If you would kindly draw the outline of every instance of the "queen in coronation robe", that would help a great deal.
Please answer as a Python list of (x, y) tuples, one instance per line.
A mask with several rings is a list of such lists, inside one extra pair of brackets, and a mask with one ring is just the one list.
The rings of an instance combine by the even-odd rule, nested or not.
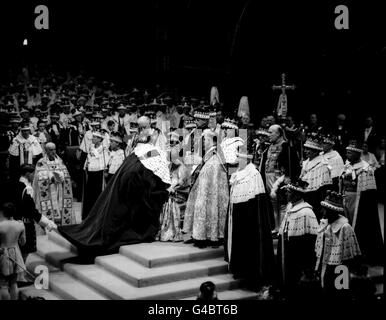
[(35, 172), (33, 184), (35, 205), (40, 214), (44, 215), (49, 219), (53, 221), (58, 225), (68, 225), (73, 223), (72, 218), (72, 201), (73, 203), (71, 178), (67, 169), (60, 157), (56, 155), (56, 147), (54, 143), (47, 143), (45, 147), (46, 155), (37, 162)]
[(168, 156), (171, 179), (171, 185), (169, 189), (169, 196), (168, 200), (164, 205), (160, 217), (160, 230), (157, 239), (161, 241), (171, 241), (175, 242), (182, 241), (183, 237), (181, 227), (184, 212), (188, 195), (190, 176), (190, 171), (179, 158), (179, 154), (182, 146), (179, 140), (179, 134), (175, 132), (169, 133), (170, 139), (170, 150), (168, 150)]
[(217, 151), (216, 134), (209, 129), (205, 129), (202, 135), (204, 139), (205, 153), (202, 162), (196, 169), (192, 176), (192, 187), (187, 202), (184, 220), (183, 232), (192, 235), (192, 239), (198, 247), (205, 247), (208, 241), (215, 243), (223, 240), (225, 224), (229, 201), (229, 189), (226, 169), (220, 156)]
[[(225, 248), (226, 259), (229, 264), (229, 269), (235, 278), (242, 278), (247, 280), (249, 287), (253, 290), (258, 291), (261, 286), (273, 284), (275, 262), (274, 257), (273, 243), (269, 218), (268, 203), (269, 199), (266, 194), (264, 184), (260, 174), (252, 162), (253, 156), (251, 155), (239, 154), (237, 151), (237, 157), (242, 160), (239, 162), (239, 168), (231, 175), (230, 182), (230, 204), (228, 213), (227, 230), (227, 244)], [(248, 253), (247, 255), (244, 248), (248, 248)]]
[(59, 232), (79, 249), (80, 254), (92, 256), (117, 252), (122, 245), (154, 241), (160, 226), (159, 220), (162, 207), (168, 197), (168, 189), (170, 185), (170, 174), (165, 154), (151, 143), (151, 137), (147, 132), (143, 131), (138, 139), (138, 143), (134, 150), (125, 160), (108, 184), (95, 203), (86, 219), (81, 224), (58, 227)]

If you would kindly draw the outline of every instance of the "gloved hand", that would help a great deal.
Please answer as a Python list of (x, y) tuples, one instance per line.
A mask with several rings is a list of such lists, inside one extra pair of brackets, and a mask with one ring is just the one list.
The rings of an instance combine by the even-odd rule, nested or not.
[(52, 221), (48, 219), (48, 218), (43, 215), (42, 215), (41, 219), (38, 224), (42, 227), (47, 229), (48, 231), (52, 231), (53, 229), (57, 229), (57, 225)]

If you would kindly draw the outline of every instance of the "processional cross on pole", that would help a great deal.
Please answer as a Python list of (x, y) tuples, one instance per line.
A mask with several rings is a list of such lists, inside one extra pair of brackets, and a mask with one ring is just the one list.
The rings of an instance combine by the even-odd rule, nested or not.
[(294, 85), (287, 85), (285, 81), (286, 76), (284, 72), (281, 76), (282, 80), (282, 84), (280, 85), (273, 85), (272, 88), (274, 90), (281, 90), (282, 92), (280, 95), (277, 108), (275, 111), (278, 117), (286, 117), (288, 108), (287, 103), (286, 90), (293, 90), (297, 87)]

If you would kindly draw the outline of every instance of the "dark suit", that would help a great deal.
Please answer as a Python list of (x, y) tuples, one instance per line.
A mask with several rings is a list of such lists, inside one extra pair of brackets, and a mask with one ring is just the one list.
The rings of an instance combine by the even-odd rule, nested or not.
[(26, 233), (26, 244), (20, 248), (23, 254), (31, 253), (36, 251), (36, 237), (35, 222), (38, 223), (41, 219), (42, 215), (38, 211), (35, 206), (35, 203), (33, 199), (28, 193), (24, 191), (26, 187), (24, 183), (19, 181), (14, 184), (12, 190), (14, 190), (12, 200), (16, 208), (16, 214), (14, 218), (17, 220), (21, 220), (24, 222)]
[(378, 136), (374, 127), (375, 126), (371, 127), (371, 130), (365, 141), (365, 136), (366, 128), (363, 128), (361, 131), (361, 137), (360, 135), (361, 140), (359, 141), (362, 141), (367, 142), (368, 146), (369, 152), (374, 153), (376, 149), (378, 141)]

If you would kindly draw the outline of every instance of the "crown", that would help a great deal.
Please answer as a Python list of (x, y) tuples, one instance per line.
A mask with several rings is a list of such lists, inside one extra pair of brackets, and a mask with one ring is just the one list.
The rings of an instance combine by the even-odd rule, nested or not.
[(223, 123), (221, 124), (221, 128), (228, 129), (238, 129), (237, 121), (233, 119), (229, 118), (225, 118)]
[(361, 153), (363, 151), (362, 146), (357, 140), (352, 140), (348, 143), (350, 144), (346, 147), (346, 150), (348, 150)]
[(304, 147), (321, 151), (323, 150), (323, 145), (322, 147), (323, 142), (323, 138), (322, 137), (319, 133), (313, 132), (309, 134), (308, 135), (307, 139), (304, 145)]
[(327, 193), (327, 195), (324, 201), (321, 201), (321, 205), (324, 207), (325, 207), (334, 211), (340, 212), (344, 212), (343, 205), (343, 195), (338, 193), (334, 191), (328, 190)]
[(261, 127), (256, 131), (257, 136), (258, 135), (262, 135), (269, 136), (269, 134), (268, 129)]
[(323, 137), (323, 143), (330, 144), (334, 145), (336, 141), (336, 136), (332, 134), (325, 134)]
[(198, 111), (194, 113), (194, 118), (199, 119), (208, 120), (210, 117), (209, 113), (205, 112), (200, 112)]
[(296, 179), (298, 180), (289, 181), (283, 188), (284, 188), (296, 191), (303, 193), (307, 192), (308, 182), (305, 181), (300, 179)]
[(190, 128), (196, 128), (197, 126), (197, 125), (194, 119), (188, 119), (184, 121), (185, 125), (185, 128), (189, 129)]

